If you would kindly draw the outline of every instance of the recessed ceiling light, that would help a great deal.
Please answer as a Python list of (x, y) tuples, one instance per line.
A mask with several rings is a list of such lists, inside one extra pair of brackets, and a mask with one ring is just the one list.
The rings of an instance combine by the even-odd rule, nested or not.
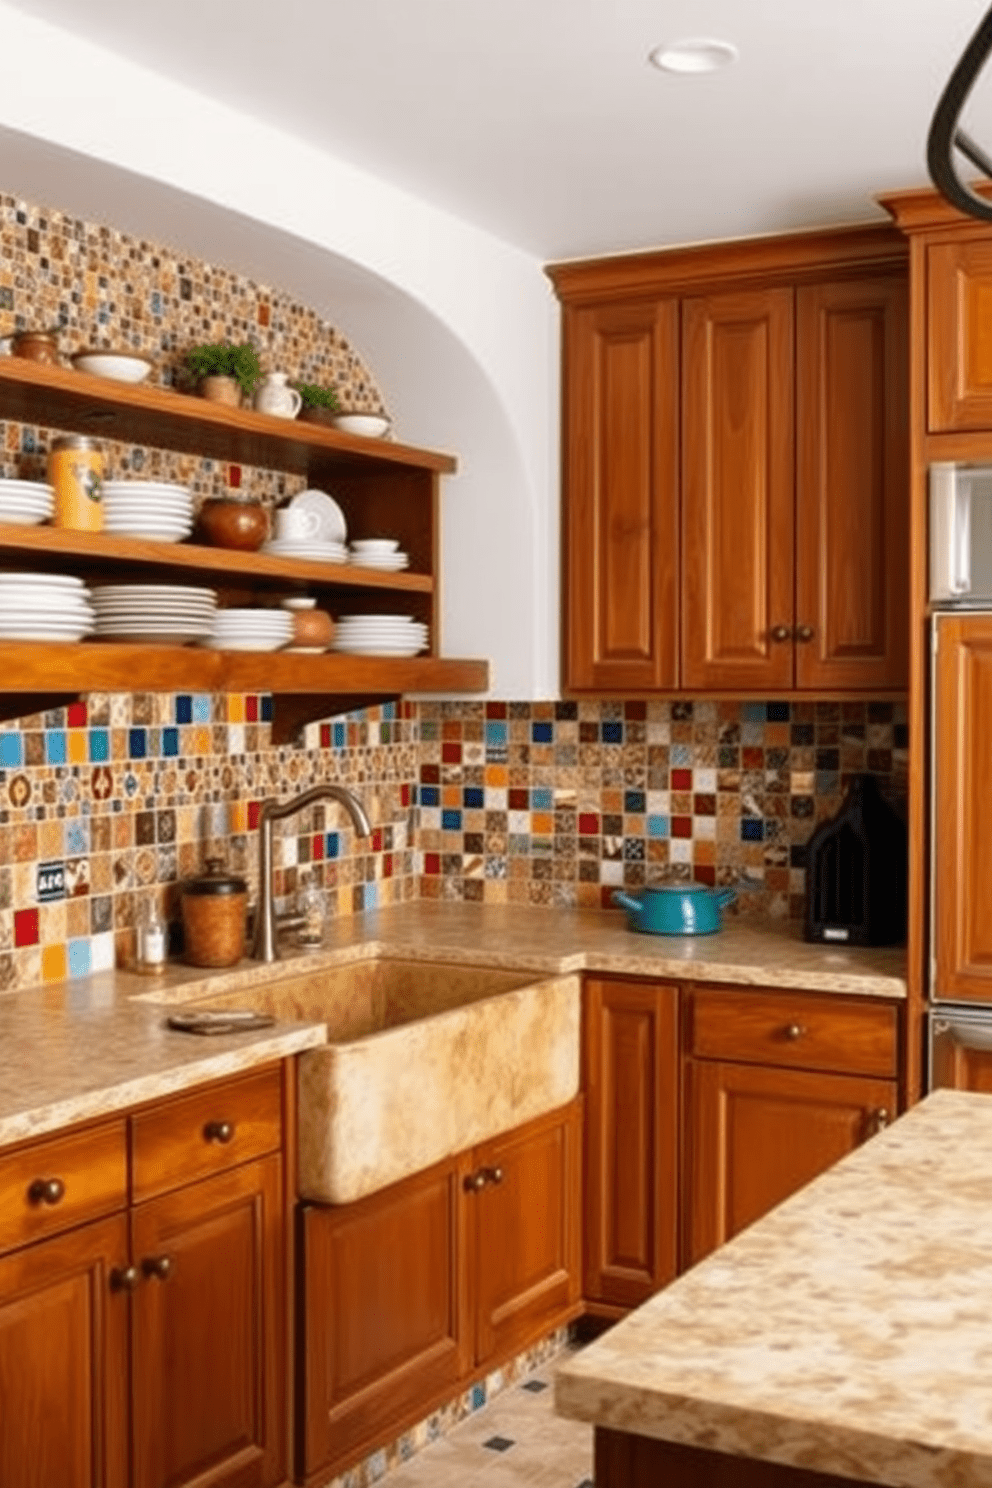
[(729, 42), (708, 38), (688, 38), (660, 45), (650, 52), (649, 61), (658, 68), (671, 72), (685, 74), (698, 74), (716, 71), (737, 61), (739, 56), (738, 49)]

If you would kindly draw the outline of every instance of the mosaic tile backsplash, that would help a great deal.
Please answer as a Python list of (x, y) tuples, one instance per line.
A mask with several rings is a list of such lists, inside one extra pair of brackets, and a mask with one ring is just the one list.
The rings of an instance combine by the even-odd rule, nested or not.
[(329, 804), (277, 825), (275, 891), (280, 907), (289, 907), (307, 877), (324, 890), (330, 915), (422, 898), (608, 908), (613, 888), (681, 876), (739, 887), (737, 913), (799, 917), (803, 908), (805, 844), (818, 821), (838, 810), (848, 775), (868, 770), (897, 803), (906, 796), (907, 734), (904, 710), (890, 703), (558, 702), (405, 702), (307, 726), (303, 748), (272, 747), (268, 696), (107, 695), (0, 727), (0, 987), (10, 988), (86, 974), (130, 958), (137, 918), (153, 898), (173, 923), (179, 916), (178, 884), (218, 853), (256, 889), (257, 813), (262, 798), (294, 794), (321, 779), (347, 783), (367, 804), (374, 829), (371, 840), (356, 838), (344, 812)]
[[(374, 378), (342, 333), (282, 291), (166, 247), (0, 193), (0, 338), (22, 329), (60, 328), (59, 345), (64, 354), (90, 347), (139, 350), (155, 364), (149, 381), (179, 386), (184, 351), (198, 343), (250, 341), (256, 347), (264, 371), (283, 370), (295, 378), (335, 387), (343, 408), (374, 412), (384, 405)], [(270, 506), (304, 488), (305, 480), (285, 474), (101, 440), (105, 476), (111, 480), (129, 476), (182, 482), (191, 489), (197, 507), (204, 498), (238, 488)], [(0, 421), (0, 476), (42, 479), (53, 429)]]

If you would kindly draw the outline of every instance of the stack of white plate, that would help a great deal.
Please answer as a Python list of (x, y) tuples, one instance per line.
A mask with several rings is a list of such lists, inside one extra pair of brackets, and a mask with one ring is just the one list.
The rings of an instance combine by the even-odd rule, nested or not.
[(54, 506), (54, 492), (50, 486), (37, 482), (10, 478), (0, 479), (0, 522), (22, 525), (36, 525), (52, 517)]
[(97, 636), (123, 643), (179, 645), (209, 637), (216, 609), (216, 593), (213, 589), (189, 586), (148, 584), (102, 585), (93, 592)]
[(246, 651), (272, 651), (286, 645), (291, 640), (294, 626), (293, 617), (288, 611), (244, 608), (230, 608), (217, 611), (209, 636), (202, 643), (212, 649)]
[(391, 539), (366, 539), (352, 541), (350, 548), (351, 563), (387, 571), (399, 571), (409, 566), (409, 556), (406, 552), (399, 550), (399, 541)]
[(73, 576), (36, 573), (6, 573), (0, 573), (0, 637), (6, 640), (77, 641), (94, 629), (94, 612), (89, 602), (90, 593), (81, 580)]
[(339, 617), (332, 648), (337, 651), (353, 654), (403, 657), (415, 655), (425, 649), (428, 637), (428, 626), (403, 615), (357, 615)]
[(277, 538), (267, 541), (260, 550), (271, 555), (310, 561), (342, 564), (348, 561), (348, 551), (344, 543), (332, 542), (323, 542), (316, 539), (288, 539)]
[(168, 542), (178, 542), (189, 536), (193, 526), (193, 502), (188, 488), (172, 483), (136, 480), (106, 481), (103, 486), (104, 530), (109, 533)]

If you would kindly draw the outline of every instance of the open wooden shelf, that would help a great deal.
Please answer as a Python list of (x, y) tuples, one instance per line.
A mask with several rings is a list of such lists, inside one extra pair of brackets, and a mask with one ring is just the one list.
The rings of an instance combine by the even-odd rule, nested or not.
[(404, 572), (392, 573), (356, 565), (292, 560), (259, 553), (181, 543), (171, 543), (41, 526), (23, 526), (0, 523), (0, 556), (17, 555), (21, 567), (26, 557), (51, 572), (69, 566), (58, 560), (71, 559), (74, 572), (107, 571), (113, 564), (159, 571), (134, 576), (135, 580), (186, 582), (201, 584), (213, 577), (221, 587), (247, 579), (266, 582), (279, 589), (306, 588), (392, 590), (400, 593), (431, 594), (436, 586), (430, 574)]
[(273, 743), (289, 742), (305, 722), (416, 692), (476, 692), (488, 686), (488, 662), (427, 656), (404, 658), (336, 654), (314, 655), (214, 650), (192, 646), (176, 647), (106, 643), (1, 642), (0, 714), (7, 719), (67, 703), (82, 694), (97, 691), (181, 691), (273, 694)]
[(443, 474), (456, 470), (455, 457), (386, 440), (362, 438), (317, 425), (230, 407), (170, 389), (141, 384), (126, 384), (17, 357), (0, 357), (0, 417), (141, 445), (147, 445), (235, 463), (277, 469), (305, 476), (417, 469)]
[(52, 528), (0, 524), (0, 568), (73, 573), (91, 582), (154, 582), (206, 584), (218, 590), (223, 604), (271, 603), (281, 595), (317, 591), (322, 606), (337, 614), (343, 601), (350, 613), (406, 613), (428, 625), (432, 654), (409, 658), (212, 651), (190, 646), (0, 642), (0, 717), (13, 718), (56, 706), (91, 691), (268, 692), (274, 697), (273, 743), (286, 742), (308, 721), (395, 698), (410, 692), (479, 692), (488, 688), (488, 662), (439, 657), (439, 477), (456, 469), (454, 457), (380, 439), (363, 439), (320, 426), (229, 407), (160, 387), (124, 384), (11, 356), (0, 358), (0, 418), (289, 473), (329, 489), (345, 511), (350, 538), (393, 536), (410, 556), (412, 570), (395, 573), (352, 565), (317, 563), (185, 543), (174, 544)]

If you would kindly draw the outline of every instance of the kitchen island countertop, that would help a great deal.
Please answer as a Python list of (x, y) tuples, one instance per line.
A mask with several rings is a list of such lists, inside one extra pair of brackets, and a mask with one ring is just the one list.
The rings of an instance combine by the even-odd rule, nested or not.
[(265, 1031), (200, 1039), (164, 1028), (169, 1003), (200, 1002), (272, 982), (277, 976), (381, 956), (526, 969), (543, 975), (585, 971), (606, 974), (810, 990), (898, 999), (906, 997), (905, 950), (840, 948), (805, 943), (795, 923), (729, 919), (717, 935), (682, 939), (632, 933), (619, 913), (418, 902), (331, 922), (322, 951), (289, 957), (273, 966), (245, 960), (229, 970), (206, 971), (176, 964), (155, 980), (120, 971), (0, 994), (0, 1147), (313, 1047), (326, 1039), (323, 1024), (284, 1024)]
[(985, 1095), (940, 1090), (637, 1310), (558, 1371), (555, 1403), (562, 1414), (635, 1436), (892, 1488), (988, 1488), (992, 1481), (992, 1101)]

